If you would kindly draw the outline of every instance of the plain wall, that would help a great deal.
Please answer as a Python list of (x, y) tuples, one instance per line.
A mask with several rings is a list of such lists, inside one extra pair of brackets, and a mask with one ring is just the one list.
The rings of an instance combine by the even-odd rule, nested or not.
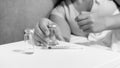
[(24, 29), (30, 27), (28, 28), (33, 28), (35, 24), (39, 21), (40, 18), (45, 17), (47, 16), (50, 11), (53, 7), (54, 3), (56, 3), (56, 0), (52, 1), (54, 0), (0, 0), (0, 44), (2, 44), (14, 42), (23, 40)]

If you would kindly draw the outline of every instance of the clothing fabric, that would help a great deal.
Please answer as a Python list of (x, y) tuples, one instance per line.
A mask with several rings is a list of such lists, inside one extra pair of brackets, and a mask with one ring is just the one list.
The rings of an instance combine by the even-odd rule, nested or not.
[[(58, 16), (62, 18), (65, 18), (70, 25), (72, 29), (75, 29), (71, 31), (76, 32), (78, 32), (75, 34), (83, 33), (83, 32), (82, 30), (78, 30), (80, 29), (76, 21), (75, 22), (75, 18), (79, 15), (80, 15), (80, 12), (77, 11), (71, 1), (70, 0), (66, 2), (63, 2), (53, 10), (51, 14), (57, 15)], [(120, 34), (120, 30), (118, 31), (119, 30), (114, 31), (109, 30), (105, 31), (98, 33), (90, 33), (88, 37), (88, 41), (92, 41), (102, 44), (100, 45), (105, 45), (109, 47), (110, 46), (112, 45), (117, 46), (115, 45), (119, 43), (120, 43), (119, 41), (118, 43), (118, 39), (120, 42), (120, 36), (119, 36)], [(93, 0), (93, 5), (91, 11), (91, 13), (95, 13), (100, 16), (105, 16), (114, 15), (120, 12), (119, 11), (117, 8), (116, 4), (111, 0)], [(118, 35), (119, 37), (117, 37)], [(116, 44), (114, 44), (115, 42)], [(115, 48), (114, 46), (113, 48)]]

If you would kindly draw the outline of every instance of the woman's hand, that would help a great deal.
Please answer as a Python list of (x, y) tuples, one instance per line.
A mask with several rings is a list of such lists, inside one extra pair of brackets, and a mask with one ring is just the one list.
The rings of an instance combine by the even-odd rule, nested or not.
[(103, 31), (107, 29), (107, 25), (108, 21), (106, 17), (102, 17), (95, 15), (97, 14), (91, 13), (84, 13), (80, 15), (76, 18), (76, 22), (77, 21), (80, 28), (84, 30), (83, 31), (90, 33), (95, 33)]
[[(38, 24), (37, 24), (35, 28), (34, 36), (35, 44), (36, 42), (38, 46), (39, 45), (41, 44), (45, 45), (51, 40), (55, 41), (56, 39), (64, 41), (63, 36), (62, 38), (61, 32), (58, 26), (54, 23), (48, 19), (46, 18), (44, 18), (40, 20)], [(53, 27), (51, 27), (52, 25), (56, 27), (51, 28)], [(50, 29), (52, 28), (52, 30)]]

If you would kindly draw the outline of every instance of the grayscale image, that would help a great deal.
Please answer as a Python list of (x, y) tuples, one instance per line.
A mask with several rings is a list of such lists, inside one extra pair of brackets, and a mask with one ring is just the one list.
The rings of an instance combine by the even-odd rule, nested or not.
[(0, 55), (0, 68), (120, 68), (120, 0), (0, 0)]

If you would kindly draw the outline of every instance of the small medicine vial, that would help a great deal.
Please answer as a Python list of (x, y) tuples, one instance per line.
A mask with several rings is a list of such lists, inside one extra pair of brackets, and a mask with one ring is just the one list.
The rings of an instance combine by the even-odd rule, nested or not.
[(27, 54), (33, 54), (34, 52), (34, 43), (33, 39), (34, 29), (30, 29), (28, 28), (24, 30), (24, 40), (25, 44), (24, 53)]
[(33, 41), (33, 39), (34, 29), (30, 29), (28, 28), (24, 30), (24, 41), (30, 43), (30, 45)]

